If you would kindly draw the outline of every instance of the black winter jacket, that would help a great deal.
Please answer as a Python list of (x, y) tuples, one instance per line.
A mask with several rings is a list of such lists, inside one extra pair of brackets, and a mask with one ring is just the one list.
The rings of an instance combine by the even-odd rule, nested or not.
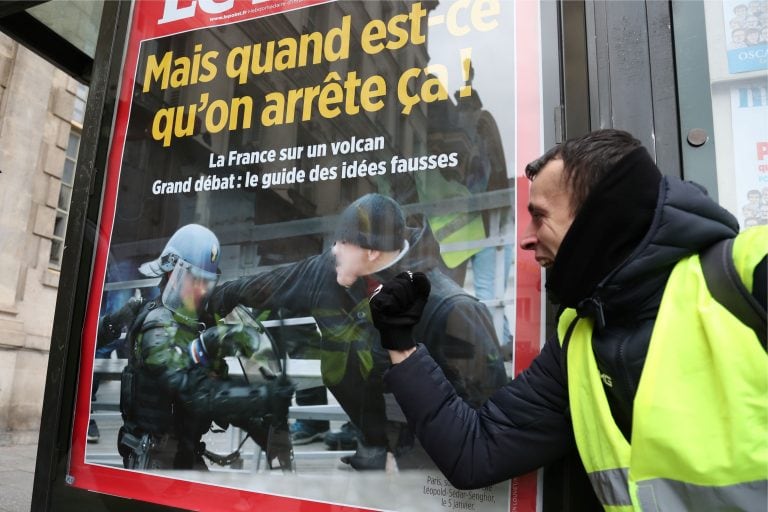
[[(456, 395), (425, 347), (421, 346), (405, 361), (392, 367), (385, 376), (385, 382), (392, 391), (423, 446), (454, 486), (461, 488), (478, 488), (523, 474), (559, 459), (575, 448), (569, 408), (565, 363), (559, 340), (549, 339), (529, 368), (495, 394), (478, 410), (468, 406)], [(629, 256), (600, 282), (585, 303), (598, 306), (579, 310), (581, 316), (598, 314), (605, 320), (602, 327), (596, 326), (593, 336), (593, 347), (600, 371), (612, 377), (614, 386), (606, 389), (614, 417), (628, 438), (634, 397), (663, 290), (671, 270), (679, 260), (725, 238), (734, 237), (738, 229), (735, 219), (708, 197), (697, 185), (666, 176), (660, 181), (658, 197), (650, 228)]]

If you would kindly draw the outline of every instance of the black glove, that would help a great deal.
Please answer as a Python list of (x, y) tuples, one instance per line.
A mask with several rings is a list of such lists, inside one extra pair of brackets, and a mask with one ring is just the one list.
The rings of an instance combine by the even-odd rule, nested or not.
[(374, 326), (379, 330), (383, 347), (389, 350), (406, 350), (415, 346), (412, 334), (413, 326), (418, 323), (428, 298), (431, 288), (428, 278), (422, 272), (403, 272), (381, 286), (372, 296), (370, 300), (370, 307)]

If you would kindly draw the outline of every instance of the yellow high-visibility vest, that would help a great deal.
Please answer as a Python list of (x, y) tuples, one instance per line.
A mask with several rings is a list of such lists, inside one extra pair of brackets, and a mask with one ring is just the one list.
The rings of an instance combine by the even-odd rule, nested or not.
[(339, 385), (347, 371), (348, 357), (357, 357), (357, 366), (362, 377), (367, 379), (373, 368), (372, 346), (375, 341), (373, 337), (373, 328), (370, 318), (370, 309), (367, 300), (362, 300), (348, 313), (335, 308), (313, 310), (313, 314), (322, 324), (322, 342), (320, 346), (320, 354), (321, 372), (323, 383), (327, 386)]
[[(625, 439), (613, 419), (591, 345), (593, 322), (589, 319), (577, 319), (575, 309), (565, 310), (558, 321), (558, 334), (562, 344), (570, 323), (576, 322), (566, 349), (570, 409), (579, 453), (598, 497), (605, 509), (611, 511), (744, 510), (765, 512), (768, 504), (768, 356), (753, 330), (741, 322), (711, 296), (704, 279), (698, 254), (680, 261), (673, 270), (664, 291), (634, 403), (631, 444)], [(768, 251), (768, 225), (747, 230), (736, 237), (733, 248), (734, 265), (748, 290), (752, 289), (754, 268)]]
[[(438, 215), (428, 215), (427, 219), (431, 229), (438, 243), (442, 245), (457, 242), (466, 242), (484, 240), (487, 236), (481, 212), (473, 212), (459, 211)], [(418, 173), (415, 178), (420, 202), (428, 202), (457, 197), (468, 197), (472, 194), (464, 185), (455, 181), (448, 181), (439, 174), (435, 173)], [(441, 252), (441, 257), (448, 268), (455, 268), (480, 251), (480, 248)]]

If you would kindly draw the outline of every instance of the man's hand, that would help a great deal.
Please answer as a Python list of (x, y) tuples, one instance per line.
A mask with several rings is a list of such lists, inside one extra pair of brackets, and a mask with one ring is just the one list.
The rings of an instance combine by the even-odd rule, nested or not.
[(370, 307), (374, 326), (379, 330), (383, 347), (389, 350), (400, 351), (405, 351), (416, 346), (412, 334), (412, 329), (419, 321), (427, 301), (431, 287), (428, 279), (422, 272), (403, 272), (380, 286), (370, 299)]

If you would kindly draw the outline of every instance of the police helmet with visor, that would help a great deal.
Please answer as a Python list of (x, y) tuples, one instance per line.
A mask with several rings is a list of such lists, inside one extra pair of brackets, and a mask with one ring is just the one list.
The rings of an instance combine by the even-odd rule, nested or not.
[(193, 314), (200, 306), (203, 298), (208, 295), (218, 281), (220, 272), (218, 267), (221, 249), (218, 239), (212, 231), (198, 224), (189, 224), (177, 230), (167, 242), (160, 256), (156, 259), (143, 264), (138, 268), (142, 274), (149, 277), (167, 276), (167, 281), (163, 289), (162, 302), (169, 309), (175, 312)]

